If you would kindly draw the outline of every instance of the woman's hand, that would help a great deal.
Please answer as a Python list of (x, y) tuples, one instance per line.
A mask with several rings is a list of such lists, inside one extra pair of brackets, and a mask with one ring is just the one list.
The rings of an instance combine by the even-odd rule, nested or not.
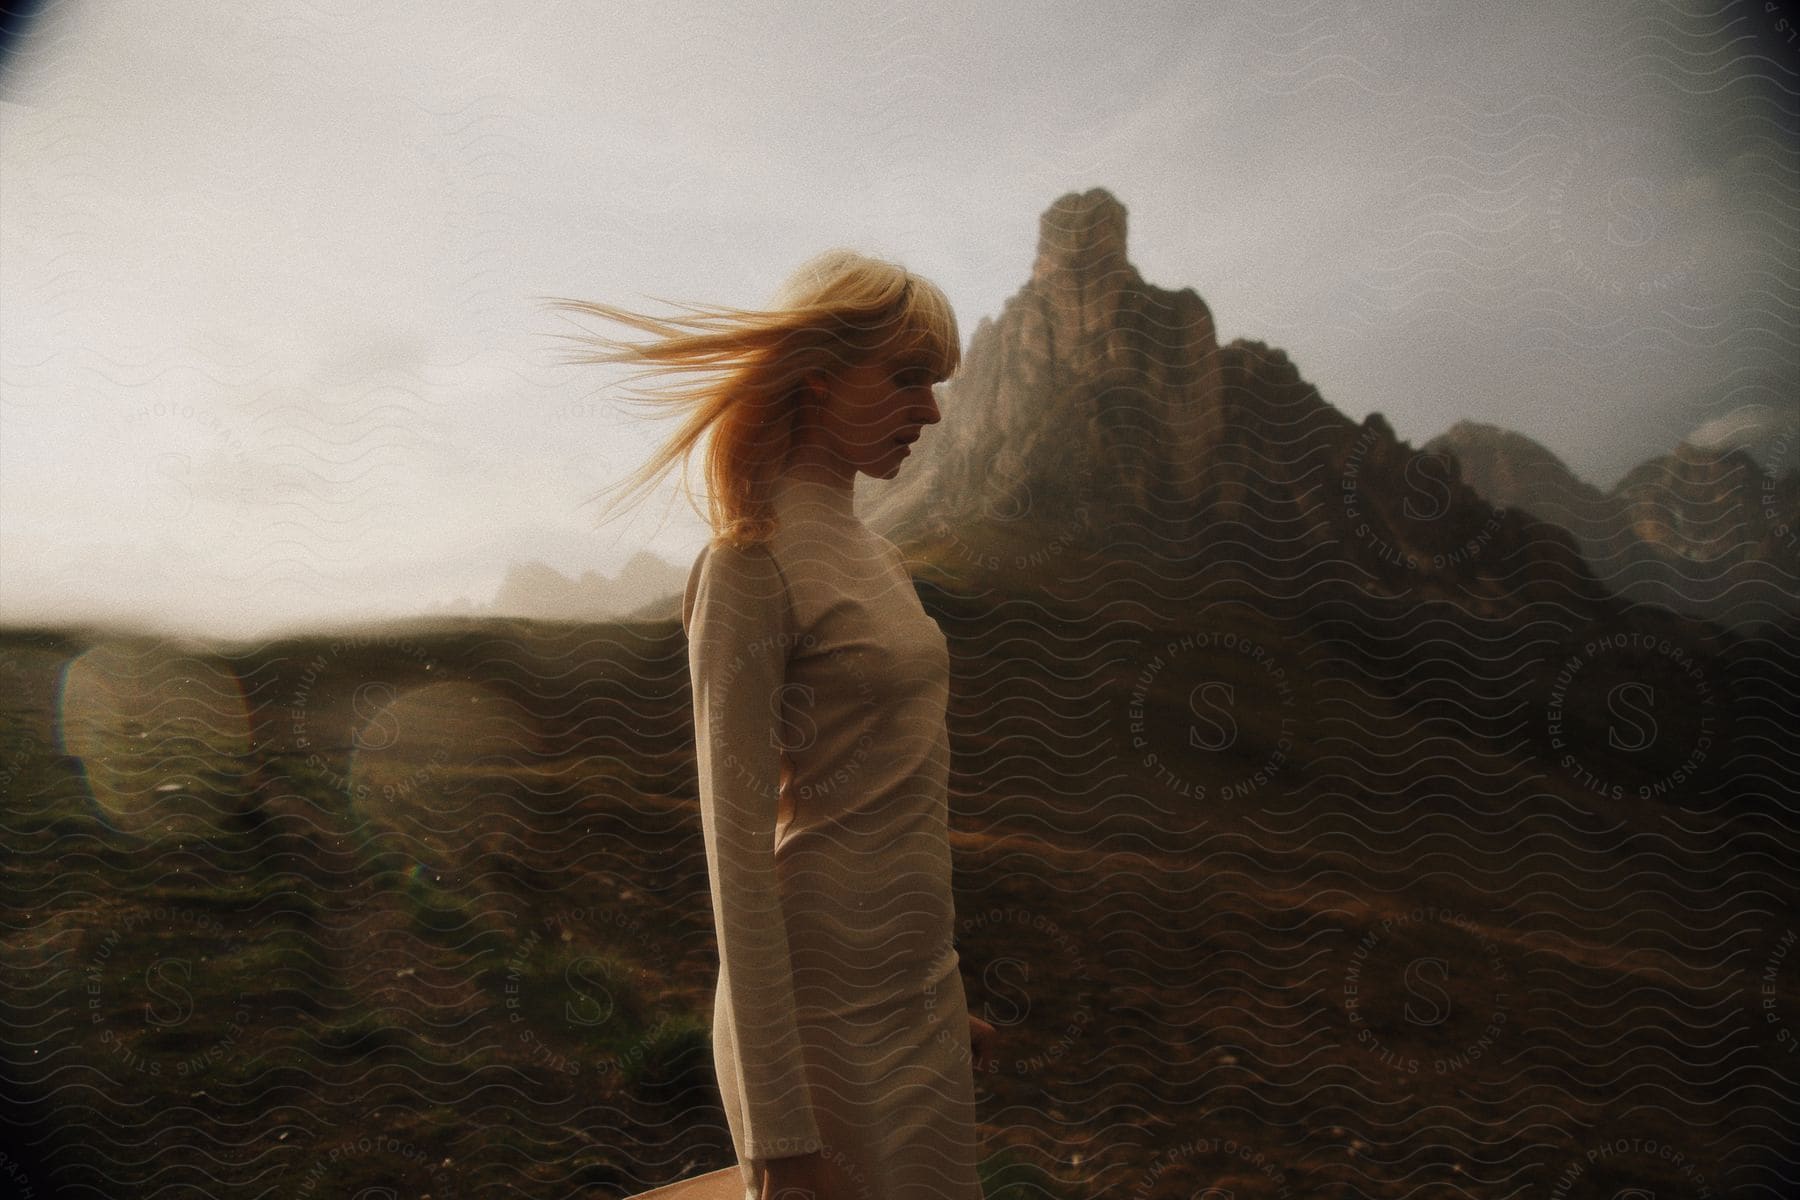
[(806, 1154), (765, 1160), (763, 1181), (759, 1200), (837, 1200), (822, 1190), (822, 1155), (819, 1151)]
[(995, 1026), (971, 1014), (969, 1015), (971, 1051), (974, 1065), (985, 1068), (994, 1064), (994, 1050), (998, 1040), (998, 1033)]

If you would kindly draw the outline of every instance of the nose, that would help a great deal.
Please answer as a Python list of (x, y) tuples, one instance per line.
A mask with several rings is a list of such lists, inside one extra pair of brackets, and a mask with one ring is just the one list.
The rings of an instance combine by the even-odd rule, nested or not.
[(920, 424), (925, 425), (938, 423), (941, 419), (941, 415), (936, 398), (935, 384), (926, 389), (928, 405), (920, 419)]

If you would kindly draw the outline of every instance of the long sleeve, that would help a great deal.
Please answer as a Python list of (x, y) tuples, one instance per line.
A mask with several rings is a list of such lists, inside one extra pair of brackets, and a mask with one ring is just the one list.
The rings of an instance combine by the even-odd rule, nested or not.
[(790, 646), (790, 608), (783, 578), (769, 547), (736, 548), (721, 543), (701, 550), (683, 607), (692, 683), (700, 808), (720, 960), (714, 1036), (720, 1074), (733, 1070), (742, 1108), (744, 1155), (752, 1160), (790, 1156), (823, 1149), (804, 1072), (787, 933), (774, 859), (780, 775), (779, 704)]

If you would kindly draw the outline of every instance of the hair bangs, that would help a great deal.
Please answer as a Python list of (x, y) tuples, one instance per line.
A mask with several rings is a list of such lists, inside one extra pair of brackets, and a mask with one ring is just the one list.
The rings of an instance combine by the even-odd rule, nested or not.
[(938, 379), (949, 379), (960, 366), (960, 336), (956, 318), (947, 298), (936, 284), (909, 274), (906, 304), (899, 318), (903, 353), (930, 369)]

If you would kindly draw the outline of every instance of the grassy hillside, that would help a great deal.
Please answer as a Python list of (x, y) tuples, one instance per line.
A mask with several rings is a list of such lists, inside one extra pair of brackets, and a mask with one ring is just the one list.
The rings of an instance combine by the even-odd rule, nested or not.
[[(1198, 595), (1148, 621), (1144, 603), (958, 594), (924, 590), (952, 642), (958, 933), (970, 1002), (1006, 1039), (998, 1064), (976, 1074), (991, 1196), (1258, 1196), (1607, 1195), (1629, 1185), (1697, 1195), (1766, 1183), (1786, 1167), (1767, 1148), (1792, 1132), (1769, 1098), (1791, 1083), (1800, 1009), (1792, 963), (1791, 820), (1748, 803), (1652, 803), (1587, 787), (1544, 742), (1542, 704), (1558, 657), (1516, 633), (1470, 663), (1417, 612), (1405, 626), (1406, 659), (1371, 626), (1317, 610), (1309, 621), (1277, 620), (1243, 597)], [(507, 622), (309, 639), (231, 650), (119, 637), (14, 630), (0, 645), (0, 740), (7, 854), (0, 991), (13, 1089), (38, 1104), (38, 1183), (91, 1195), (349, 1196), (377, 1184), (411, 1195), (616, 1196), (732, 1161), (706, 1040), (716, 956), (697, 813), (684, 644), (674, 624), (569, 627)], [(1721, 656), (1714, 704), (1746, 754), (1758, 729), (1755, 689)], [(1601, 747), (1581, 751), (1607, 778), (1637, 779)]]

